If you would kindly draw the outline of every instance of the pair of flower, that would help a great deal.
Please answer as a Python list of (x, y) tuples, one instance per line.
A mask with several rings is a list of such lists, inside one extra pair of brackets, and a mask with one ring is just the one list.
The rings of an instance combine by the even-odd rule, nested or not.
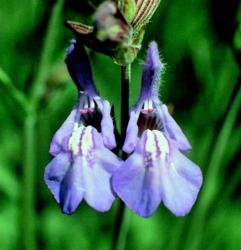
[(202, 183), (202, 175), (199, 167), (192, 162), (182, 153), (191, 150), (191, 146), (180, 128), (168, 112), (166, 105), (162, 104), (158, 96), (160, 77), (163, 66), (160, 60), (156, 43), (152, 42), (149, 47), (143, 71), (141, 95), (135, 106), (130, 109), (130, 116), (123, 147), (123, 151), (130, 155), (125, 162), (115, 155), (111, 150), (116, 147), (116, 143), (110, 103), (99, 96), (93, 82), (90, 64), (86, 52), (80, 43), (73, 41), (69, 47), (66, 60), (68, 70), (78, 89), (78, 100), (69, 116), (54, 136), (49, 149), (54, 158), (45, 169), (45, 181), (64, 213), (69, 214), (73, 213), (83, 199), (92, 207), (99, 211), (108, 211), (117, 195), (125, 202), (127, 206), (141, 216), (147, 217), (153, 214), (161, 202), (177, 216), (182, 216), (189, 212), (195, 201)]

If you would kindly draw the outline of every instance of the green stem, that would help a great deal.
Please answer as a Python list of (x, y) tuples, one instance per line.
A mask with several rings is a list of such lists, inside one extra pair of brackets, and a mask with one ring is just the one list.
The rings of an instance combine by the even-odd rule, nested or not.
[[(125, 139), (127, 124), (128, 126), (129, 116), (129, 98), (130, 92), (129, 88), (131, 79), (131, 66), (129, 63), (129, 65), (121, 67), (121, 127), (121, 145), (123, 145)], [(120, 200), (119, 210), (118, 210), (114, 233), (113, 238), (113, 247), (112, 245), (113, 250), (124, 250), (126, 245), (126, 239), (128, 231), (130, 220), (130, 215), (128, 210), (125, 206), (125, 204), (121, 201)], [(123, 160), (125, 160), (127, 156), (124, 152), (122, 152), (122, 156)]]
[(35, 224), (35, 182), (36, 160), (35, 158), (36, 154), (35, 146), (36, 144), (35, 137), (36, 139), (35, 131), (36, 115), (30, 111), (29, 112), (26, 118), (24, 126), (24, 146), (25, 154), (24, 158), (23, 179), (23, 183), (24, 187), (23, 188), (24, 192), (23, 197), (23, 244), (25, 250), (33, 250), (37, 249), (36, 245)]
[(35, 185), (36, 181), (35, 171), (37, 171), (36, 165), (36, 145), (38, 140), (36, 133), (37, 111), (38, 111), (41, 99), (45, 91), (46, 81), (54, 54), (54, 50), (56, 41), (57, 40), (59, 27), (62, 23), (61, 18), (62, 11), (64, 3), (64, 0), (58, 0), (53, 8), (44, 42), (44, 45), (42, 50), (41, 57), (36, 77), (33, 83), (30, 95), (30, 100), (28, 101), (28, 105), (26, 117), (24, 124), (24, 153), (23, 178), (24, 182), (23, 205), (23, 246), (25, 250), (33, 250), (37, 249), (36, 231), (35, 212), (36, 194), (35, 196), (36, 189)]
[(36, 110), (40, 100), (44, 94), (46, 85), (45, 86), (46, 79), (48, 75), (51, 68), (51, 66), (54, 54), (56, 41), (59, 33), (59, 27), (62, 23), (61, 16), (64, 3), (64, 0), (58, 0), (54, 6), (52, 12), (51, 18), (50, 19), (45, 37), (42, 51), (39, 65), (37, 74), (31, 90), (31, 104)]
[(120, 205), (121, 213), (121, 220), (119, 226), (119, 232), (116, 244), (116, 250), (124, 250), (126, 246), (126, 241), (129, 228), (130, 220), (130, 213), (128, 209), (126, 208), (124, 203), (122, 201)]
[(122, 143), (123, 143), (125, 138), (126, 130), (128, 124), (129, 118), (129, 101), (130, 89), (129, 89), (131, 77), (131, 66), (129, 63), (129, 65), (121, 67), (121, 133)]

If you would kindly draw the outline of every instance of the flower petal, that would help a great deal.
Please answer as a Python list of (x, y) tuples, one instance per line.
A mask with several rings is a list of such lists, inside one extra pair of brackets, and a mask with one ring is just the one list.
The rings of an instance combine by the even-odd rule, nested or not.
[(74, 108), (71, 112), (67, 119), (65, 121), (55, 134), (51, 142), (49, 153), (55, 156), (61, 152), (62, 150), (67, 151), (68, 149), (68, 145), (69, 139), (72, 134), (73, 131), (76, 114), (76, 108)]
[(187, 152), (191, 150), (192, 148), (188, 140), (184, 134), (181, 129), (169, 113), (166, 105), (161, 105), (161, 106), (158, 110), (159, 113), (161, 113), (162, 121), (164, 129), (164, 131), (168, 133), (169, 137), (175, 141), (176, 142), (179, 149), (180, 150), (184, 152)]
[(178, 150), (174, 150), (173, 155), (172, 161), (169, 165), (162, 168), (161, 176), (161, 180), (162, 198), (165, 205), (168, 208), (177, 216), (183, 216), (187, 214), (190, 210), (195, 202), (200, 188), (202, 184), (202, 174), (198, 166), (191, 161), (182, 154)]
[(92, 73), (90, 64), (88, 56), (82, 44), (76, 41), (77, 40), (72, 40), (70, 45), (68, 49), (67, 56), (65, 60), (70, 75), (75, 83), (77, 87), (80, 91), (84, 91), (87, 94), (92, 97), (97, 95), (97, 93), (92, 76)]
[(62, 182), (61, 181), (60, 192), (60, 203), (62, 211), (67, 214), (71, 214), (76, 210), (83, 198), (85, 190), (83, 180), (83, 172), (81, 166), (81, 159), (81, 157), (74, 158), (73, 163), (69, 168)]
[(111, 107), (109, 102), (105, 100), (103, 102), (102, 113), (101, 130), (102, 135), (104, 144), (107, 148), (112, 149), (116, 147), (116, 142), (114, 132), (114, 128), (113, 121), (111, 117)]
[(57, 155), (46, 167), (44, 175), (44, 179), (48, 187), (54, 196), (57, 202), (59, 202), (60, 187), (61, 183), (65, 176), (67, 172), (70, 167), (71, 163), (70, 158), (70, 154), (68, 153), (61, 153)]
[(111, 187), (110, 181), (112, 174), (119, 166), (121, 162), (117, 156), (104, 146), (102, 137), (100, 133), (98, 133), (96, 129), (88, 125), (81, 136), (81, 151), (80, 164), (83, 174), (83, 179), (85, 191), (84, 196), (85, 199), (88, 204), (97, 210), (103, 212), (109, 210), (115, 198), (114, 194)]
[(113, 176), (113, 186), (114, 190), (121, 199), (125, 202), (128, 207), (134, 211), (139, 215), (144, 217), (148, 217), (152, 215), (160, 204), (161, 200), (160, 175), (160, 168), (154, 168), (156, 167), (149, 168), (145, 167), (145, 164), (143, 156), (137, 153), (133, 153), (121, 167)]
[(96, 129), (92, 128), (92, 131), (91, 131), (93, 138), (94, 146), (93, 157), (94, 155), (94, 160), (98, 161), (101, 166), (106, 170), (111, 173), (114, 173), (120, 166), (120, 165), (124, 162), (111, 151), (107, 148), (105, 146), (103, 142), (103, 139), (101, 135)]
[(158, 95), (159, 97), (159, 89), (161, 72), (163, 71), (164, 67), (164, 65), (160, 60), (157, 44), (154, 42), (150, 43), (150, 44), (148, 49), (146, 61), (145, 60), (142, 76), (142, 83), (141, 96), (139, 100), (139, 101), (145, 99), (150, 98), (159, 100)]
[[(96, 160), (94, 164), (90, 166), (83, 167), (83, 175), (85, 186), (85, 192), (84, 197), (86, 201), (89, 205), (97, 210), (102, 212), (106, 211), (110, 209), (112, 204), (115, 199), (114, 193), (112, 191), (110, 183), (111, 175), (110, 173), (106, 171), (98, 160)], [(82, 164), (83, 166), (83, 161)]]
[(127, 130), (126, 132), (126, 136), (123, 148), (123, 152), (124, 151), (127, 153), (131, 153), (134, 149), (136, 145), (138, 138), (137, 136), (138, 134), (137, 118), (135, 113), (136, 112), (132, 111), (130, 113), (130, 118), (128, 124)]
[(159, 205), (161, 201), (161, 187), (160, 180), (161, 168), (162, 166), (158, 164), (160, 161), (155, 161), (151, 163), (146, 161), (145, 153), (146, 133), (144, 133), (137, 146), (137, 150), (130, 156), (113, 176), (113, 180), (112, 181), (114, 190), (121, 199), (125, 202), (128, 207), (134, 211), (139, 215), (144, 217), (148, 217), (152, 215), (155, 211)]

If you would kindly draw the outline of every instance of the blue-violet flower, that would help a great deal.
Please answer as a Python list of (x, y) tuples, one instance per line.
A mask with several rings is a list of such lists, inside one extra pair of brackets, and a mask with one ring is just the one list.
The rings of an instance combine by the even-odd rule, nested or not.
[(63, 212), (67, 214), (74, 213), (83, 198), (92, 207), (99, 211), (105, 211), (109, 210), (115, 198), (115, 196), (112, 190), (110, 181), (113, 173), (121, 164), (121, 160), (111, 151), (116, 145), (113, 122), (111, 116), (111, 108), (109, 102), (103, 99), (98, 95), (93, 81), (91, 69), (88, 57), (82, 45), (73, 40), (68, 49), (66, 60), (67, 67), (70, 74), (78, 89), (78, 100), (67, 119), (53, 137), (50, 148), (50, 153), (55, 157), (47, 166), (45, 172), (45, 181), (56, 200), (60, 205)]
[(191, 161), (182, 153), (191, 150), (190, 144), (180, 128), (169, 113), (166, 105), (162, 104), (158, 96), (161, 72), (164, 67), (160, 60), (156, 43), (152, 42), (149, 47), (147, 57), (143, 71), (141, 95), (135, 106), (130, 109), (130, 117), (123, 150), (128, 153), (132, 153), (119, 169), (114, 173), (112, 181), (114, 190), (117, 194), (126, 204), (131, 209), (141, 216), (147, 217), (152, 215), (162, 201), (167, 208), (177, 216), (183, 216), (189, 212), (195, 201), (202, 183), (202, 174), (198, 166)]

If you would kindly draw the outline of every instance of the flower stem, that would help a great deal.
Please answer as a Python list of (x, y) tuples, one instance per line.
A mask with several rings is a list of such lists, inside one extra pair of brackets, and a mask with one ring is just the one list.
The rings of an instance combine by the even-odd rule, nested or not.
[[(130, 92), (129, 87), (131, 79), (131, 66), (129, 63), (129, 65), (121, 67), (121, 122), (121, 145), (123, 145), (125, 138), (126, 129), (128, 124), (129, 118), (129, 98)], [(128, 231), (130, 217), (129, 219), (129, 212), (126, 208), (124, 203), (120, 200), (119, 208), (117, 214), (117, 215), (113, 236), (113, 240), (112, 249), (115, 250), (123, 250), (125, 249), (127, 233)], [(122, 156), (123, 160), (125, 160), (127, 156), (124, 152), (122, 152)]]
[(129, 63), (129, 65), (121, 67), (121, 133), (122, 143), (124, 142), (126, 130), (128, 124), (129, 118), (129, 96), (130, 92), (129, 88), (131, 76), (131, 66)]

